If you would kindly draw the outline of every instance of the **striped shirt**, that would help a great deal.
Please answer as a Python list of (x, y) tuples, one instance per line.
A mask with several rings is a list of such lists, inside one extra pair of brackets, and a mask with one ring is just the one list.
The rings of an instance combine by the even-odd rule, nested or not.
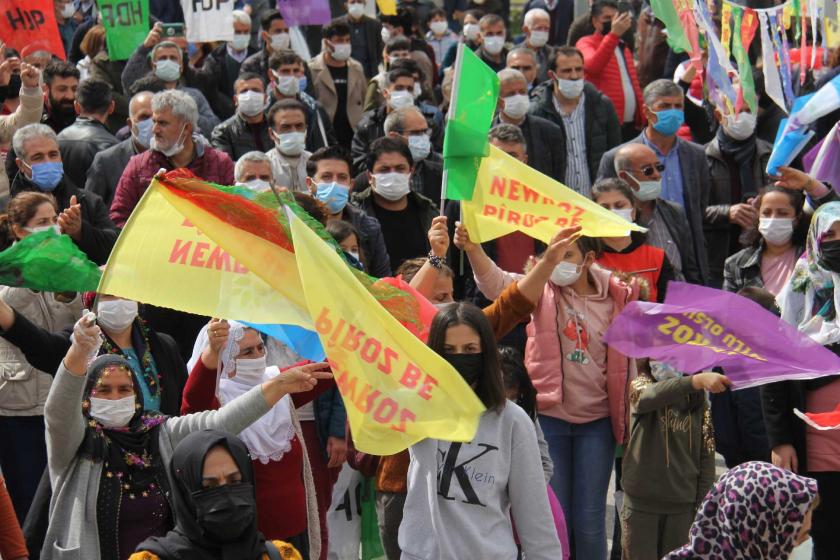
[(671, 235), (665, 222), (660, 210), (660, 206), (656, 204), (651, 222), (643, 225), (648, 228), (646, 243), (663, 250), (674, 271), (675, 280), (680, 281), (684, 281), (684, 276), (682, 270), (682, 260), (680, 251), (678, 245)]
[(567, 146), (567, 166), (565, 178), (566, 186), (587, 197), (590, 195), (591, 187), (586, 148), (585, 111), (585, 94), (582, 93), (576, 107), (570, 114), (565, 114), (555, 96), (552, 97), (555, 109), (561, 117), (565, 131)]

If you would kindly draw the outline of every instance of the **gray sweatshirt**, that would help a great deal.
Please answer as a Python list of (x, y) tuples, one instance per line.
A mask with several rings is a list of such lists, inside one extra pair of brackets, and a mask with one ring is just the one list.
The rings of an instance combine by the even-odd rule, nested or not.
[[(96, 510), (102, 464), (79, 456), (78, 451), (85, 434), (86, 422), (81, 405), (86, 378), (71, 374), (62, 363), (57, 372), (45, 404), (45, 417), (49, 475), (54, 490), (50, 506), (49, 525), (40, 558), (44, 560), (67, 560), (71, 559), (100, 560), (99, 541)], [(237, 434), (261, 417), (269, 410), (259, 385), (222, 408), (168, 419), (159, 431), (159, 450), (164, 464), (168, 464), (176, 445), (191, 432), (204, 429), (212, 429)]]
[(402, 560), (448, 560), (479, 559), (513, 560), (518, 556), (510, 517), (516, 521), (517, 532), (528, 560), (556, 560), (563, 557), (549, 505), (534, 423), (521, 408), (508, 401), (502, 412), (488, 411), (482, 415), (475, 438), (467, 444), (430, 439), (423, 440), (410, 448), (411, 461), (408, 473), (408, 489), (399, 536)]

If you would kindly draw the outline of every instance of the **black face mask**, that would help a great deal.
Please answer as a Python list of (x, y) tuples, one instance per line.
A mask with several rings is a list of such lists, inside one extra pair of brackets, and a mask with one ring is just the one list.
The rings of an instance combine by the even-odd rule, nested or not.
[(602, 25), (602, 35), (606, 36), (608, 34), (611, 32), (611, 28), (612, 20), (605, 22)]
[(197, 521), (203, 530), (207, 538), (218, 543), (225, 543), (234, 541), (244, 533), (254, 522), (256, 515), (256, 505), (253, 485), (248, 483), (231, 484), (200, 490), (192, 493), (192, 498), (196, 509)]
[(450, 353), (444, 353), (442, 357), (447, 361), (461, 374), (467, 384), (470, 385), (476, 383), (481, 374), (483, 369), (483, 357), (481, 353), (462, 353), (458, 354)]
[(830, 241), (827, 241), (820, 244), (820, 251), (821, 255), (818, 264), (823, 268), (832, 272), (840, 273), (840, 240), (834, 240)]

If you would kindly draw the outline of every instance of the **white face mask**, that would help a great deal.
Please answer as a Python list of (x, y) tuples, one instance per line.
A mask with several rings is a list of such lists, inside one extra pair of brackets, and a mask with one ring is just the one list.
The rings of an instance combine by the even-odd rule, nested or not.
[(558, 78), (557, 81), (559, 93), (566, 99), (577, 99), (582, 94), (584, 87), (584, 79), (573, 80), (569, 80)]
[(657, 382), (675, 378), (682, 377), (682, 373), (666, 363), (654, 360), (650, 360), (650, 366), (651, 374)]
[(24, 227), (23, 229), (29, 233), (32, 234), (38, 233), (51, 230), (55, 232), (55, 234), (60, 235), (61, 233), (59, 226), (56, 223), (51, 225), (34, 227)]
[(352, 19), (360, 19), (364, 14), (364, 9), (365, 7), (363, 3), (350, 3), (348, 6), (348, 13)]
[(409, 106), (414, 104), (414, 97), (412, 92), (404, 91), (389, 91), (388, 105), (394, 110)]
[(723, 124), (724, 132), (731, 138), (738, 141), (746, 140), (754, 133), (756, 126), (756, 116), (751, 113), (743, 112), (736, 115), (727, 115)]
[(778, 246), (785, 245), (791, 240), (793, 232), (793, 219), (789, 218), (760, 218), (758, 229), (761, 234), (767, 243)]
[(285, 32), (279, 32), (271, 36), (271, 42), (270, 46), (271, 50), (275, 52), (288, 49), (290, 44), (290, 37), (289, 33)]
[(422, 88), (420, 84), (421, 83), (415, 82), (413, 90), (413, 94), (414, 98), (415, 99), (419, 98), (422, 94)]
[(348, 251), (347, 253), (351, 256), (357, 261), (361, 262), (360, 258), (360, 254), (357, 252)]
[(251, 35), (246, 33), (247, 34), (234, 34), (233, 40), (229, 43), (231, 47), (236, 51), (243, 51), (249, 46)]
[(478, 38), (480, 31), (479, 25), (471, 23), (469, 24), (465, 24), (463, 28), (463, 33), (465, 38), (470, 41), (474, 41)]
[(244, 182), (237, 182), (236, 185), (239, 186), (243, 186), (254, 192), (262, 192), (267, 191), (271, 189), (270, 184), (266, 181), (257, 178), (250, 181)]
[(300, 84), (299, 80), (296, 76), (284, 75), (280, 75), (276, 72), (272, 70), (272, 73), (276, 81), (276, 88), (281, 95), (288, 97), (296, 96), (300, 90)]
[(582, 268), (577, 264), (564, 261), (556, 265), (550, 276), (550, 281), (554, 284), (561, 287), (570, 285), (577, 281), (581, 274)]
[(106, 428), (123, 428), (127, 426), (134, 415), (136, 411), (136, 397), (133, 395), (115, 400), (92, 397), (89, 398), (90, 406), (89, 415)]
[(409, 179), (409, 174), (390, 172), (392, 173), (374, 174), (374, 191), (387, 200), (392, 201), (398, 201), (410, 192)]
[(390, 40), (391, 36), (391, 30), (383, 26), (381, 29), (381, 36), (383, 43), (386, 43)]
[(415, 163), (425, 159), (429, 155), (431, 148), (431, 143), (428, 135), (423, 134), (423, 135), (408, 136), (408, 145)]
[(540, 48), (544, 46), (547, 42), (549, 38), (549, 33), (546, 31), (535, 31), (537, 30), (531, 32), (529, 42), (530, 46), (536, 48)]
[(154, 75), (165, 82), (174, 82), (179, 80), (181, 75), (181, 66), (177, 62), (166, 59), (156, 61)]
[(150, 144), (150, 149), (158, 151), (167, 157), (171, 157), (176, 154), (181, 152), (185, 146), (185, 142), (182, 137), (185, 130), (186, 124), (184, 124), (176, 140), (173, 145), (166, 149), (158, 145), (158, 143), (155, 136), (152, 136)]
[(265, 96), (263, 93), (255, 91), (247, 91), (237, 95), (237, 102), (239, 111), (244, 115), (248, 117), (253, 117), (261, 113), (265, 105)]
[(62, 7), (61, 14), (63, 18), (68, 19), (74, 16), (76, 9), (73, 1), (71, 0), (66, 4)]
[(306, 132), (290, 132), (278, 134), (275, 144), (278, 150), (284, 155), (293, 157), (298, 156), (303, 152), (305, 144), (306, 136)]
[(430, 23), (430, 30), (436, 35), (441, 35), (445, 33), (448, 29), (448, 25), (446, 21), (437, 20)]
[(633, 223), (633, 208), (613, 208), (611, 211), (615, 214), (621, 217), (627, 221)]
[(640, 181), (628, 173), (628, 177), (638, 185), (639, 190), (633, 192), (636, 198), (641, 201), (648, 201), (657, 199), (660, 197), (662, 190), (661, 180), (652, 180)]
[(264, 379), (266, 368), (266, 357), (248, 359), (235, 359), (235, 366), (236, 370), (233, 379), (238, 382), (250, 386), (255, 386), (261, 383)]
[(331, 54), (332, 58), (338, 61), (345, 61), (349, 59), (351, 55), (352, 48), (351, 44), (347, 43), (333, 44)]
[(490, 36), (484, 38), (483, 42), (484, 48), (488, 53), (495, 56), (501, 52), (503, 48), (504, 44), (505, 38), (501, 36)]
[(503, 112), (508, 116), (514, 119), (519, 119), (525, 116), (529, 107), (529, 96), (521, 94), (517, 94), (504, 98), (504, 105)]
[(131, 326), (138, 313), (138, 306), (137, 301), (118, 299), (117, 300), (99, 301), (97, 307), (97, 321), (104, 330), (114, 332), (121, 332)]

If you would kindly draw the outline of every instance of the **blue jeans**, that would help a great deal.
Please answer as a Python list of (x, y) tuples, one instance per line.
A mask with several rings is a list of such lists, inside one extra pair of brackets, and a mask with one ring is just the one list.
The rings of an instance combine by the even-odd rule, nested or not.
[(539, 415), (539, 421), (549, 447), (549, 453), (554, 464), (554, 472), (550, 484), (562, 505), (576, 560), (607, 560), (607, 548), (605, 522), (607, 493), (615, 455), (615, 444), (610, 419), (606, 418), (583, 424), (573, 424), (554, 417)]

